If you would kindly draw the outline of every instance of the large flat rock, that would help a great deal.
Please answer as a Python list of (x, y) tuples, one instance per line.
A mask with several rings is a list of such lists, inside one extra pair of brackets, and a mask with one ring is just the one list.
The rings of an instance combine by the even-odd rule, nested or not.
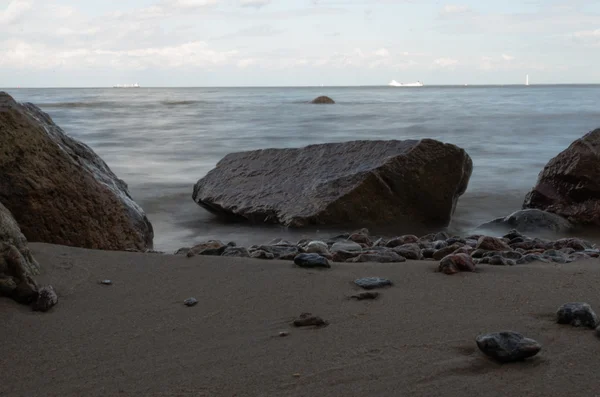
[(539, 175), (536, 185), (527, 195), (522, 208), (534, 208), (546, 211), (562, 216), (575, 225), (600, 225), (600, 129), (596, 129), (573, 142), (569, 147), (552, 159), (548, 163)]
[(472, 171), (472, 160), (462, 148), (430, 139), (423, 140), (359, 141), (313, 145), (296, 149), (269, 149), (228, 154), (203, 178), (194, 187), (193, 198), (199, 205), (216, 214), (239, 217), (258, 223), (276, 223), (291, 227), (302, 227), (310, 225), (371, 225), (407, 222), (435, 227), (444, 227), (449, 224), (458, 199), (466, 190)]
[(101, 158), (96, 155), (91, 148), (65, 134), (48, 115), (31, 103), (19, 104), (5, 92), (0, 92), (0, 200), (13, 215), (25, 237), (32, 242), (42, 242), (87, 248), (114, 250), (144, 250), (153, 247), (153, 229), (144, 212), (131, 198), (126, 184), (115, 175)]

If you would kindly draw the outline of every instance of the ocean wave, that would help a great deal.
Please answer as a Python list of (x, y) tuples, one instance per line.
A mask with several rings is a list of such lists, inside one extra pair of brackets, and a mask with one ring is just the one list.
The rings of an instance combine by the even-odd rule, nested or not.
[(119, 106), (119, 102), (105, 101), (97, 101), (95, 102), (66, 102), (44, 103), (37, 103), (36, 105), (41, 108), (63, 108), (67, 109), (78, 108), (99, 108)]
[(172, 106), (196, 105), (199, 104), (212, 104), (219, 103), (215, 101), (197, 100), (165, 100), (160, 102), (161, 105)]

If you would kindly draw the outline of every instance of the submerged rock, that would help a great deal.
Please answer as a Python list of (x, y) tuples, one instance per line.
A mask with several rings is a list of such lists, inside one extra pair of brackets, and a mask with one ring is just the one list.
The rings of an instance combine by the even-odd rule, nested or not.
[(297, 266), (307, 268), (314, 268), (319, 267), (330, 268), (331, 266), (327, 258), (315, 253), (304, 253), (298, 255), (294, 258), (294, 262)]
[(593, 329), (597, 327), (599, 322), (596, 314), (589, 304), (580, 302), (574, 302), (570, 303), (566, 303), (559, 308), (557, 312), (557, 324), (569, 324), (578, 327), (582, 326), (591, 328)]
[(573, 227), (567, 219), (555, 214), (537, 209), (523, 209), (515, 212), (503, 218), (498, 218), (492, 221), (479, 226), (478, 229), (491, 230), (506, 230), (513, 229), (522, 232), (530, 232), (547, 231), (555, 233), (568, 233)]
[(193, 199), (201, 206), (211, 212), (228, 217), (243, 218), (255, 223), (274, 223), (292, 227), (303, 227), (311, 225), (351, 225), (361, 221), (361, 226), (380, 225), (402, 222), (442, 228), (449, 224), (458, 199), (466, 190), (472, 171), (472, 160), (462, 148), (430, 139), (421, 140), (389, 141), (366, 140), (312, 145), (303, 148), (269, 149), (228, 154), (204, 177), (194, 186)]
[(335, 101), (329, 97), (327, 96), (319, 96), (311, 101), (312, 104), (335, 104)]
[(388, 279), (377, 277), (368, 277), (364, 278), (361, 278), (354, 281), (355, 284), (364, 289), (368, 290), (372, 289), (385, 287), (392, 286), (392, 281)]
[(476, 266), (472, 258), (468, 254), (462, 253), (457, 254), (451, 254), (445, 257), (441, 260), (439, 264), (438, 271), (449, 275), (454, 274), (460, 272), (474, 272)]
[(39, 290), (38, 296), (35, 302), (33, 303), (32, 308), (35, 311), (46, 312), (58, 303), (58, 297), (53, 287), (51, 286), (45, 286)]
[(485, 354), (502, 363), (521, 361), (525, 359), (536, 355), (542, 348), (541, 344), (532, 339), (526, 338), (521, 334), (513, 331), (503, 331), (501, 332), (481, 335), (476, 338), (476, 342), (479, 349)]
[(118, 178), (101, 158), (88, 146), (70, 137), (52, 121), (49, 115), (30, 103), (18, 103), (6, 93), (0, 91), (0, 176), (0, 200), (13, 215), (23, 233), (29, 241), (41, 242), (94, 249), (113, 250), (135, 250), (144, 252), (153, 247), (153, 228), (141, 207), (135, 203), (129, 193), (126, 183)]

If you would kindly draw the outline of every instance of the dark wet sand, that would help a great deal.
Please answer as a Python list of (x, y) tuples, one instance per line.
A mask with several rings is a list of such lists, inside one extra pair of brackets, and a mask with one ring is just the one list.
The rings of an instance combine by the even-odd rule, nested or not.
[[(39, 281), (54, 284), (61, 302), (47, 314), (36, 313), (7, 299), (0, 299), (2, 330), (0, 336), (0, 396), (438, 396), (600, 396), (597, 371), (600, 366), (600, 341), (592, 331), (554, 324), (554, 313), (560, 304), (570, 301), (586, 301), (600, 311), (600, 261), (594, 260), (563, 265), (535, 264), (506, 268), (482, 266), (479, 273), (448, 276), (434, 272), (435, 262), (409, 262), (402, 264), (334, 264), (330, 271), (309, 271), (294, 267), (288, 262), (211, 257), (188, 258), (165, 255), (94, 251), (31, 243), (34, 254), (45, 270)], [(473, 339), (479, 334), (507, 329), (518, 331), (544, 344), (540, 355), (523, 363), (499, 365), (480, 354)], [(387, 276), (396, 283), (376, 301), (356, 301), (344, 299), (358, 290), (350, 282), (361, 276)], [(298, 330), (289, 324), (301, 312), (312, 312), (331, 322), (327, 328)], [(200, 303), (189, 309), (181, 301), (193, 295)], [(98, 285), (98, 279), (113, 279), (113, 286)], [(277, 336), (283, 330), (291, 332), (286, 338)]]

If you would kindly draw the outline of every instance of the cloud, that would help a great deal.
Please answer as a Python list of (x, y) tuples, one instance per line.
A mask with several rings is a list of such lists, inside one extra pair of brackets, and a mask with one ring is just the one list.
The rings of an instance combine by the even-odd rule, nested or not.
[(8, 3), (7, 8), (3, 11), (0, 12), (0, 25), (6, 24), (7, 25), (14, 23), (21, 19), (32, 7), (31, 2), (26, 0), (13, 0)]
[(269, 5), (271, 2), (271, 0), (240, 0), (240, 5), (243, 7), (253, 7), (260, 8)]
[(501, 56), (503, 60), (508, 61), (512, 61), (516, 58), (515, 57), (510, 55), (504, 54), (501, 55)]
[(600, 46), (600, 27), (599, 29), (582, 31), (578, 31), (571, 34), (569, 36), (574, 39), (575, 42), (583, 44), (589, 46)]
[(433, 66), (436, 68), (445, 68), (452, 69), (456, 67), (459, 63), (459, 61), (455, 59), (449, 58), (438, 58), (433, 61)]
[(221, 40), (238, 38), (243, 37), (272, 37), (280, 34), (284, 32), (283, 30), (277, 29), (270, 25), (258, 25), (247, 28), (239, 30), (235, 32), (220, 36), (214, 38), (214, 40)]
[(374, 52), (375, 55), (379, 57), (389, 57), (390, 55), (389, 51), (385, 48), (380, 48)]
[(463, 14), (471, 11), (471, 7), (464, 5), (447, 5), (442, 8), (442, 13), (445, 14)]

